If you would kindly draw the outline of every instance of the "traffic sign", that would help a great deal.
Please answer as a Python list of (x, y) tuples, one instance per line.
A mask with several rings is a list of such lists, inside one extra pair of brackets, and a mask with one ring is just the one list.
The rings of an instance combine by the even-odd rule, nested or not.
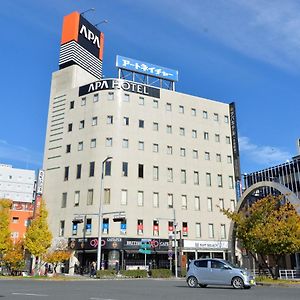
[(139, 249), (139, 252), (145, 254), (151, 254), (151, 250), (149, 249)]

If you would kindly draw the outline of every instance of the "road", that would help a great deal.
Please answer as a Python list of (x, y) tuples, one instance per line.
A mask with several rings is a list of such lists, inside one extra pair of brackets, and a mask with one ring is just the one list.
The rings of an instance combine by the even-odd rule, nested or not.
[(197, 300), (201, 299), (206, 300), (259, 300), (261, 299), (266, 300), (270, 299), (275, 300), (287, 299), (291, 300), (295, 299), (299, 300), (300, 289), (291, 287), (264, 287), (258, 286), (248, 290), (235, 290), (231, 288), (217, 287), (198, 288), (196, 289), (188, 288), (184, 280), (143, 280), (109, 280), (63, 281), (40, 281), (28, 279), (24, 280), (0, 280), (0, 299), (11, 300), (21, 300), (25, 299), (32, 300), (39, 299), (50, 300), (54, 299), (59, 300), (138, 300)]

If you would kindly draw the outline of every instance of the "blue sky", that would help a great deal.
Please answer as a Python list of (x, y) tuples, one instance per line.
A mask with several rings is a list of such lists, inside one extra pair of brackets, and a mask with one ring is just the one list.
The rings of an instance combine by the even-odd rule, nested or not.
[(250, 172), (284, 162), (296, 154), (296, 139), (300, 137), (299, 129), (300, 95), (300, 2), (296, 0), (183, 0), (117, 0), (113, 1), (89, 0), (82, 1), (62, 0), (14, 0), (2, 2), (0, 13), (1, 37), (1, 106), (0, 129), (0, 163), (6, 163), (21, 168), (37, 169), (42, 166), (43, 152), (47, 118), (51, 73), (58, 69), (59, 48), (62, 22), (63, 16), (75, 10), (81, 12), (92, 7), (96, 8), (96, 12), (89, 12), (84, 16), (92, 23), (97, 23), (104, 19), (110, 21), (100, 28), (105, 34), (104, 60), (103, 64), (105, 77), (116, 77), (115, 58), (117, 54), (179, 70), (178, 91), (228, 103), (236, 101), (238, 123), (242, 172)]

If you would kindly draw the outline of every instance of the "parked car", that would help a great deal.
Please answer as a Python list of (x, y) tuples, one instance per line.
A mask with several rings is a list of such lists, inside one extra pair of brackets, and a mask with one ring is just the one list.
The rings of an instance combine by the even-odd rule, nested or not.
[(248, 289), (255, 285), (255, 281), (253, 276), (246, 270), (234, 265), (227, 261), (220, 259), (212, 259), (208, 258), (206, 259), (192, 260), (188, 267), (187, 276), (187, 283), (189, 287), (194, 288), (199, 286), (204, 288), (208, 285), (223, 285), (232, 286), (236, 289), (241, 289), (243, 288)]

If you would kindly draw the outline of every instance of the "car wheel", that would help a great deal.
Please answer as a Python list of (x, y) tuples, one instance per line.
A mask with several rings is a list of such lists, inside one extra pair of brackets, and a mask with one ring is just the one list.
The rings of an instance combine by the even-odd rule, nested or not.
[(192, 276), (188, 278), (187, 282), (188, 286), (192, 288), (196, 288), (198, 286), (198, 282), (196, 278), (197, 277)]
[(244, 287), (244, 283), (242, 278), (238, 277), (234, 277), (232, 280), (232, 286), (236, 289), (243, 289)]
[(206, 288), (208, 286), (205, 284), (199, 284), (201, 288)]

